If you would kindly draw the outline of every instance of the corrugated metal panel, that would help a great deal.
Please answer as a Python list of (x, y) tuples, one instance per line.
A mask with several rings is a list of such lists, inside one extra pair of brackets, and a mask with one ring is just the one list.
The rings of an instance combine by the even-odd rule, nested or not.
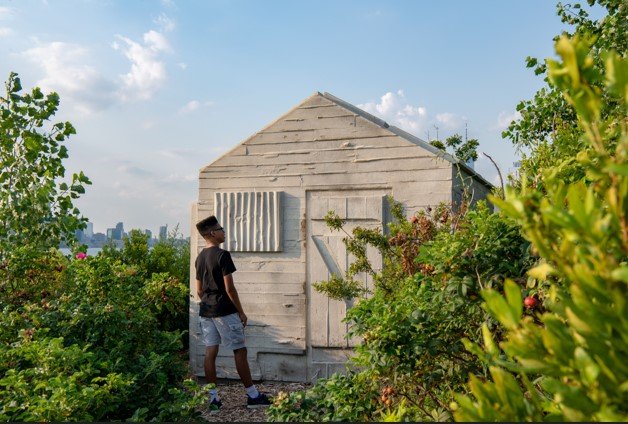
[(276, 252), (281, 251), (281, 225), (280, 206), (281, 192), (273, 191), (265, 191), (263, 192), (216, 192), (214, 196), (215, 215), (225, 230), (226, 234), (224, 248), (229, 251), (254, 252)]

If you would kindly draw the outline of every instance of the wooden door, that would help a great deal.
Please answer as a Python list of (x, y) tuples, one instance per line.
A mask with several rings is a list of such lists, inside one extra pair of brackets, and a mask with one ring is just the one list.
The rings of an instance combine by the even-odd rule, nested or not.
[[(357, 340), (346, 340), (347, 324), (343, 322), (349, 305), (343, 301), (332, 300), (315, 290), (311, 284), (328, 279), (334, 274), (344, 277), (346, 270), (355, 259), (347, 251), (342, 239), (347, 235), (342, 231), (333, 231), (327, 227), (324, 219), (330, 209), (346, 221), (344, 228), (350, 235), (354, 227), (382, 228), (386, 221), (386, 189), (370, 190), (307, 191), (307, 254), (308, 334), (308, 346), (316, 348), (347, 348), (355, 345)], [(369, 248), (367, 254), (375, 269), (381, 269), (382, 263), (381, 254), (374, 248)], [(363, 281), (365, 288), (372, 290), (372, 277), (364, 273), (355, 277), (359, 281)]]

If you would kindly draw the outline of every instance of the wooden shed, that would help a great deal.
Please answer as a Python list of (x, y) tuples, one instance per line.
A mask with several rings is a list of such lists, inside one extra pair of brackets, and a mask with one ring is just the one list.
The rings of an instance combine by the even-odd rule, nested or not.
[[(194, 223), (215, 213), (227, 233), (223, 248), (231, 251), (237, 269), (234, 280), (249, 321), (246, 331), (249, 360), (254, 379), (293, 381), (311, 381), (343, 369), (355, 341), (345, 339), (347, 327), (342, 321), (348, 306), (343, 302), (331, 300), (315, 291), (311, 285), (336, 273), (344, 274), (351, 261), (342, 242), (343, 233), (329, 231), (323, 219), (330, 209), (346, 219), (348, 230), (356, 226), (383, 228), (390, 219), (386, 196), (390, 195), (403, 203), (408, 215), (441, 202), (455, 202), (461, 198), (463, 181), (470, 186), (475, 200), (486, 197), (492, 186), (470, 168), (418, 138), (327, 93), (317, 92), (276, 120), (200, 171), (198, 203), (192, 207), (191, 259), (190, 362), (194, 372), (203, 376), (204, 347), (199, 339), (198, 302), (195, 292), (193, 262), (205, 243), (195, 230)], [(221, 349), (218, 360), (218, 374), (222, 377), (237, 377), (232, 352)], [(375, 264), (382, 264), (374, 250), (368, 254)], [(364, 282), (368, 287), (372, 283), (365, 275)]]

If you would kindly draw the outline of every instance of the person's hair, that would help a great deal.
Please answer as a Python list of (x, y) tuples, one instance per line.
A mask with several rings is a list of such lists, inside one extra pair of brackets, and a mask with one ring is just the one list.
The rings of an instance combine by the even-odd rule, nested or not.
[(205, 238), (210, 236), (212, 231), (218, 226), (218, 221), (216, 217), (212, 215), (200, 221), (195, 225), (200, 234)]

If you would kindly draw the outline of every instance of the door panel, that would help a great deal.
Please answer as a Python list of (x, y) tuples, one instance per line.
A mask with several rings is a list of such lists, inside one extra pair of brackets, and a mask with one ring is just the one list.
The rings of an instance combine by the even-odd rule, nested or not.
[[(342, 239), (347, 235), (342, 231), (333, 231), (326, 226), (324, 219), (330, 209), (345, 220), (344, 230), (349, 234), (358, 226), (366, 228), (382, 228), (386, 221), (385, 197), (389, 191), (384, 189), (371, 190), (307, 191), (307, 215), (308, 241), (307, 256), (309, 308), (308, 307), (309, 345), (315, 347), (344, 348), (354, 346), (358, 339), (346, 340), (347, 326), (344, 322), (348, 305), (343, 301), (331, 300), (325, 295), (319, 293), (312, 287), (314, 283), (328, 279), (333, 275), (344, 277), (346, 270), (355, 259), (347, 251)], [(375, 269), (381, 269), (382, 263), (381, 254), (374, 248), (369, 248), (367, 254)], [(363, 273), (355, 276), (356, 280), (364, 282), (364, 287), (372, 291), (372, 276)]]

